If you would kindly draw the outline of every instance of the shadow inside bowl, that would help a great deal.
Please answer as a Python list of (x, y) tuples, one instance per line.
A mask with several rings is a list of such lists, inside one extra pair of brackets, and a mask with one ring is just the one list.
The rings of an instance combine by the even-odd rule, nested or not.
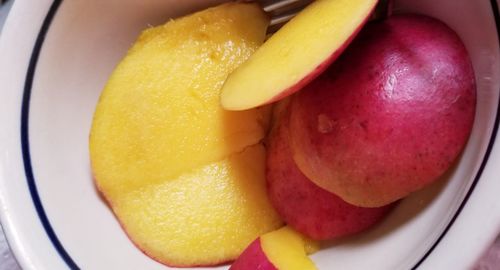
[(328, 241), (322, 242), (322, 248), (327, 249), (336, 246), (354, 247), (365, 245), (369, 243), (374, 242), (396, 231), (410, 221), (418, 216), (430, 206), (445, 188), (457, 168), (458, 162), (455, 162), (453, 166), (443, 175), (437, 180), (428, 186), (412, 194), (398, 202), (397, 204), (390, 214), (381, 222), (365, 232)]

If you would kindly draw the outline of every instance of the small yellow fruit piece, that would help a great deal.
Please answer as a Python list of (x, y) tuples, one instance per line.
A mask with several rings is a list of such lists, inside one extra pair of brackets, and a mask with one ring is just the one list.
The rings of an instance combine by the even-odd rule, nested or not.
[(287, 96), (300, 89), (317, 76), (337, 57), (355, 36), (369, 16), (378, 0), (316, 0), (285, 25), (268, 40), (242, 65), (229, 76), (223, 87), (221, 101), (223, 107), (230, 110), (243, 110), (252, 108), (278, 100)]
[(147, 254), (169, 265), (180, 266), (212, 265), (235, 259), (249, 243), (260, 235), (281, 226), (281, 221), (268, 201), (266, 193), (264, 167), (265, 150), (261, 144), (247, 148), (244, 152), (236, 154), (224, 160), (192, 170), (175, 179), (156, 185), (150, 185), (121, 197), (115, 199), (112, 204), (113, 209), (131, 238)]
[(278, 269), (295, 270), (300, 270), (317, 269), (312, 261), (308, 257), (306, 254), (315, 253), (319, 248), (319, 243), (308, 238), (302, 235), (291, 228), (287, 226), (278, 230), (262, 235), (261, 240), (262, 249), (271, 263)]
[(90, 150), (93, 171), (99, 188), (103, 193), (113, 196), (138, 189), (147, 184), (158, 183), (180, 175), (183, 171), (225, 158), (230, 154), (241, 151), (247, 146), (258, 143), (265, 135), (269, 114), (267, 109), (259, 109), (240, 112), (227, 112), (219, 104), (220, 89), (228, 74), (248, 58), (264, 40), (269, 19), (256, 4), (233, 3), (206, 10), (145, 31), (116, 68), (104, 89), (95, 112), (90, 138)]

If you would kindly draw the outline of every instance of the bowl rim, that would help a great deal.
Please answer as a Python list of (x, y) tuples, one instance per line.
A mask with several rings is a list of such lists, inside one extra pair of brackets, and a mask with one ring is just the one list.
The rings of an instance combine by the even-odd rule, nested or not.
[[(73, 269), (81, 269), (80, 268), (63, 246), (59, 240), (56, 233), (53, 229), (47, 216), (39, 195), (34, 174), (33, 173), (31, 162), (28, 130), (29, 128), (29, 111), (31, 92), (38, 61), (44, 42), (46, 36), (61, 4), (64, 0), (46, 0), (51, 3), (44, 17), (41, 27), (37, 33), (29, 58), (22, 93), (20, 131), (20, 139), (22, 155), (22, 161), (24, 172), (32, 202), (45, 233), (53, 247), (68, 268)], [(451, 235), (450, 230), (457, 222), (464, 221), (460, 218), (464, 209), (468, 207), (467, 203), (473, 194), (485, 171), (490, 171), (494, 170), (490, 162), (492, 155), (500, 156), (500, 146), (495, 142), (500, 139), (498, 132), (500, 121), (500, 99), (497, 104), (496, 114), (492, 133), (489, 139), (488, 145), (478, 170), (465, 196), (460, 203), (458, 208), (439, 236), (415, 264), (411, 269), (415, 269), (427, 266), (426, 261), (439, 245), (442, 245), (444, 239)], [(24, 252), (13, 233), (16, 229), (11, 227), (12, 223), (8, 222), (10, 213), (7, 211), (0, 211), (0, 221), (7, 227), (5, 230), (7, 239), (14, 252), (15, 257), (21, 265), (27, 268), (32, 268), (30, 263), (24, 263)], [(498, 38), (500, 41), (500, 13), (498, 0), (490, 0), (491, 7), (496, 26)], [(495, 222), (496, 232), (500, 227), (500, 214), (490, 215), (490, 221)], [(6, 208), (5, 203), (5, 199), (0, 198), (0, 202), (2, 209)], [(488, 243), (484, 243), (483, 249), (487, 248), (487, 245), (495, 239), (493, 238)], [(500, 209), (500, 204), (498, 202), (497, 209)], [(492, 233), (486, 230), (482, 233)], [(4, 181), (1, 177), (0, 181)]]

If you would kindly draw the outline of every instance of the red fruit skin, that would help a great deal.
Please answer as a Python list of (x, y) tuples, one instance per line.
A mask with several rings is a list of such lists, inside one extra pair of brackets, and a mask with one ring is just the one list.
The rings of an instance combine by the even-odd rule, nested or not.
[(248, 246), (231, 266), (229, 269), (232, 270), (278, 270), (268, 259), (263, 250), (262, 250), (260, 238), (257, 238)]
[(293, 156), (300, 170), (309, 178), (322, 187), (335, 193), (352, 204), (369, 207), (377, 207), (397, 200), (433, 182), (448, 169), (465, 146), (473, 125), (476, 102), (476, 88), (473, 68), (467, 52), (459, 37), (443, 23), (432, 18), (415, 15), (395, 15), (382, 22), (369, 24), (338, 60), (321, 76), (292, 98), (290, 126)]
[(298, 168), (293, 160), (289, 146), (288, 114), (286, 108), (272, 130), (268, 144), (266, 174), (268, 193), (271, 202), (277, 211), (287, 224), (303, 234), (315, 240), (327, 240), (360, 232), (367, 229), (382, 219), (393, 208), (393, 204), (378, 208), (362, 208), (347, 203), (337, 196), (319, 187), (308, 179)]

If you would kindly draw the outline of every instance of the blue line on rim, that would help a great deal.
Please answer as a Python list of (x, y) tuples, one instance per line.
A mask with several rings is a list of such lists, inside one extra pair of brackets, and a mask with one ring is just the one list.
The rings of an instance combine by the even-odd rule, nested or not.
[[(480, 179), (483, 172), (488, 161), (494, 145), (496, 136), (498, 132), (500, 119), (500, 99), (499, 99), (495, 121), (493, 130), (486, 152), (479, 168), (478, 172), (475, 177), (472, 184), (463, 200), (454, 215), (441, 234), (431, 247), (423, 256), (411, 269), (417, 269), (429, 256), (433, 251), (439, 244), (444, 237), (452, 226), (460, 214), (475, 188)], [(500, 44), (500, 19), (499, 8), (497, 0), (490, 0), (493, 14), (495, 21), (499, 42)]]
[(57, 237), (49, 221), (42, 204), (37, 189), (32, 168), (29, 143), (29, 109), (32, 86), (37, 64), (41, 49), (50, 25), (62, 1), (63, 0), (54, 0), (44, 20), (36, 40), (32, 53), (27, 71), (22, 102), (21, 113), (21, 143), (24, 166), (27, 181), (30, 193), (39, 218), (50, 240), (60, 256), (71, 270), (76, 270), (80, 269), (64, 248)]

